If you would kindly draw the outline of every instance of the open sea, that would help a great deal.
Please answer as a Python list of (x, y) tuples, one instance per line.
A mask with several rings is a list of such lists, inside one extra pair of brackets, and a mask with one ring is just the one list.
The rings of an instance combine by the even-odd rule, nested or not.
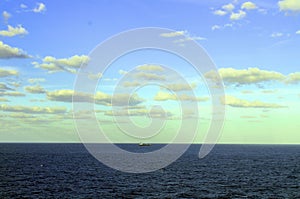
[[(203, 159), (198, 159), (199, 145), (192, 145), (186, 153), (174, 163), (163, 169), (151, 173), (137, 174), (124, 173), (107, 167), (90, 155), (82, 144), (15, 144), (1, 143), (0, 148), (0, 198), (131, 198), (260, 198), (300, 198), (300, 145), (217, 145), (210, 154)], [(151, 150), (162, 146), (152, 145), (148, 147), (142, 147), (132, 144), (123, 144), (119, 146), (132, 151)]]

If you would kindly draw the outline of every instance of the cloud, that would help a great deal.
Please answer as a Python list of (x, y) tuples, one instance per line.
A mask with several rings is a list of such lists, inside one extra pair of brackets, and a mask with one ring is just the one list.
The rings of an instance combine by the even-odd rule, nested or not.
[(244, 90), (240, 92), (243, 94), (252, 94), (254, 92), (250, 90)]
[(175, 43), (183, 43), (189, 41), (203, 40), (207, 40), (207, 38), (201, 37), (189, 37), (191, 36), (183, 38), (182, 39), (178, 39), (173, 41)]
[(3, 18), (5, 23), (7, 23), (9, 18), (11, 17), (11, 14), (6, 11), (3, 11), (2, 14)]
[(0, 91), (11, 90), (15, 90), (9, 87), (5, 84), (4, 83), (0, 83)]
[(246, 16), (246, 12), (245, 12), (241, 10), (238, 10), (240, 11), (236, 13), (232, 12), (230, 16), (230, 20), (239, 20), (245, 17)]
[[(132, 94), (130, 97), (130, 94), (116, 94), (113, 96), (110, 95), (102, 92), (98, 92), (94, 95), (92, 95), (87, 93), (79, 92), (75, 92), (72, 90), (55, 90), (57, 91), (46, 92), (47, 99), (53, 101), (68, 102), (72, 102), (72, 96), (74, 101), (79, 102), (83, 102), (94, 103), (102, 105), (111, 106), (113, 100), (114, 106), (134, 106), (139, 104), (145, 101), (136, 94)], [(128, 101), (129, 98), (129, 103)]]
[(141, 109), (126, 109), (114, 111), (107, 111), (103, 114), (105, 115), (110, 116), (144, 116), (154, 118), (166, 118), (170, 119), (173, 115), (172, 113), (168, 111), (164, 111), (163, 109), (154, 107), (150, 110), (149, 110), (145, 108)]
[(231, 12), (235, 7), (233, 4), (229, 3), (230, 4), (223, 5), (222, 8), (223, 9), (229, 12)]
[(4, 111), (5, 112), (18, 112), (32, 114), (51, 114), (66, 113), (66, 108), (64, 107), (46, 107), (28, 106), (12, 106), (4, 104), (3, 104), (1, 105), (0, 106), (0, 110)]
[(124, 70), (120, 70), (118, 71), (120, 75), (124, 75), (128, 73), (129, 72)]
[(16, 92), (18, 91), (14, 92), (0, 92), (0, 96), (8, 96), (17, 97), (21, 97), (25, 96), (25, 94), (20, 92)]
[(41, 13), (46, 11), (46, 7), (44, 3), (37, 3), (37, 5), (33, 10), (33, 12), (37, 13)]
[(300, 0), (282, 0), (278, 2), (278, 4), (280, 11), (284, 11), (289, 12), (287, 11), (296, 12), (300, 12)]
[(285, 81), (286, 83), (291, 84), (295, 84), (300, 82), (300, 72), (295, 72), (297, 73), (292, 73), (288, 75)]
[(279, 90), (262, 90), (261, 93), (268, 94), (272, 94), (277, 92)]
[(72, 98), (74, 94), (74, 100), (77, 102), (92, 102), (93, 100), (91, 95), (86, 93), (80, 92), (74, 92), (74, 90), (58, 90), (54, 91), (50, 91), (46, 92), (46, 96), (48, 100), (52, 101), (67, 102), (72, 102)]
[(163, 87), (164, 88), (165, 88), (175, 91), (188, 91), (192, 90), (197, 87), (197, 84), (196, 83), (192, 83), (190, 84), (168, 84)]
[(267, 103), (259, 101), (249, 101), (237, 98), (233, 96), (225, 95), (227, 96), (223, 97), (220, 99), (223, 104), (233, 107), (242, 108), (283, 108), (287, 106), (280, 105), (271, 103)]
[(154, 100), (159, 101), (163, 101), (172, 100), (177, 101), (175, 100), (182, 101), (207, 101), (210, 99), (207, 97), (199, 97), (191, 96), (184, 94), (177, 95), (166, 92), (159, 91), (154, 97)]
[(223, 29), (229, 27), (233, 27), (233, 24), (229, 23), (225, 24), (223, 26), (217, 25), (212, 26), (211, 28), (213, 31), (219, 29)]
[(3, 58), (7, 59), (12, 58), (29, 58), (29, 56), (24, 52), (23, 51), (23, 50), (13, 47), (9, 46), (10, 45), (4, 44), (1, 40), (0, 43), (0, 59)]
[(125, 87), (138, 87), (142, 85), (142, 83), (135, 81), (131, 82), (133, 81), (125, 81), (121, 84)]
[(299, 30), (295, 32), (297, 33), (295, 34), (300, 34), (300, 30)]
[(20, 4), (20, 8), (25, 9), (28, 7), (28, 6), (24, 4)]
[(46, 70), (48, 70), (49, 73), (60, 72), (65, 71), (73, 73), (76, 73), (77, 69), (78, 69), (83, 65), (87, 64), (89, 59), (88, 56), (84, 55), (78, 56), (80, 55), (75, 55), (73, 56), (68, 58), (56, 59), (56, 58), (51, 56), (47, 56), (43, 59), (43, 63), (39, 64), (41, 63), (34, 62), (32, 63), (36, 68), (40, 68)]
[(16, 26), (17, 27), (13, 27), (9, 25), (8, 24), (8, 29), (6, 30), (1, 30), (0, 32), (0, 36), (12, 37), (18, 35), (24, 35), (28, 34), (28, 31), (20, 25)]
[(99, 73), (95, 74), (88, 74), (88, 78), (92, 80), (97, 80), (101, 78), (102, 77), (102, 73)]
[(143, 102), (145, 101), (135, 93), (131, 95), (126, 93), (122, 94), (115, 94), (112, 96), (101, 92), (97, 92), (95, 96), (94, 95), (95, 103), (103, 105), (112, 106), (134, 106), (138, 105)]
[(214, 15), (223, 16), (227, 14), (227, 12), (222, 10), (215, 10), (213, 13)]
[(270, 36), (274, 38), (278, 37), (282, 37), (283, 35), (283, 33), (277, 32), (273, 33), (270, 35)]
[(215, 25), (210, 28), (213, 30), (221, 29), (222, 27), (218, 25)]
[(47, 81), (43, 78), (29, 78), (27, 81), (32, 84), (37, 83), (43, 82)]
[(160, 34), (161, 37), (168, 37), (166, 38), (174, 37), (183, 36), (188, 33), (186, 32), (188, 31), (176, 31), (172, 32), (164, 33)]
[(165, 77), (161, 75), (153, 74), (155, 73), (141, 72), (137, 72), (139, 73), (135, 73), (132, 75), (136, 78), (138, 78), (144, 80), (165, 80)]
[(164, 71), (164, 68), (158, 65), (147, 64), (145, 65), (139, 66), (137, 69), (137, 70), (142, 71)]
[(188, 41), (205, 40), (207, 39), (203, 37), (199, 37), (191, 36), (190, 35), (187, 31), (174, 31), (176, 32), (164, 33), (159, 36), (171, 38), (174, 37), (182, 37), (179, 39), (177, 39), (172, 42), (176, 43), (180, 43), (181, 46), (185, 45), (183, 43)]
[(18, 76), (19, 74), (20, 73), (16, 70), (10, 69), (6, 69), (0, 68), (0, 78), (3, 77), (14, 76)]
[[(264, 82), (269, 81), (282, 80), (286, 77), (280, 73), (272, 71), (261, 70), (257, 68), (252, 68), (244, 69), (240, 70), (231, 68), (221, 68), (220, 70), (219, 68), (219, 73), (225, 83), (238, 84), (248, 84)], [(217, 74), (213, 71), (212, 71), (205, 74), (205, 77), (212, 80), (217, 80)]]
[(0, 102), (9, 102), (9, 100), (5, 98), (0, 97)]
[(28, 93), (37, 94), (41, 94), (46, 92), (44, 88), (39, 85), (34, 85), (36, 86), (26, 86), (25, 89)]
[(243, 9), (250, 10), (257, 9), (256, 3), (255, 5), (253, 2), (247, 1), (248, 2), (244, 2), (241, 7)]

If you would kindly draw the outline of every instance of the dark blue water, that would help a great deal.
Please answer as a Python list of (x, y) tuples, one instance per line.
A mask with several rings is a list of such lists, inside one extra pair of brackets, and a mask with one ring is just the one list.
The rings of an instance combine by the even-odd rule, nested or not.
[[(200, 145), (194, 145), (177, 161), (164, 169), (155, 172), (143, 174), (128, 174), (108, 168), (92, 157), (81, 144), (0, 144), (0, 198), (300, 198), (300, 145), (283, 146), (277, 145), (217, 145), (212, 152), (205, 158), (200, 160), (197, 155)], [(123, 148), (133, 151), (148, 150), (160, 146), (140, 147), (133, 145), (122, 145)]]

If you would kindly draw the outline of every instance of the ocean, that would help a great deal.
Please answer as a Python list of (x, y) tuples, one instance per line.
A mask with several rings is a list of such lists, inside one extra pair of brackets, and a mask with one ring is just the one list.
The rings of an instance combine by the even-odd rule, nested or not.
[[(29, 144), (1, 143), (0, 148), (0, 198), (300, 198), (300, 145), (216, 145), (212, 152), (203, 159), (198, 159), (199, 145), (192, 145), (184, 155), (167, 167), (154, 172), (139, 174), (124, 173), (105, 166), (90, 155), (82, 144)], [(130, 151), (141, 152), (162, 147), (159, 145), (152, 145), (148, 147), (142, 147), (132, 144), (121, 144), (120, 147)]]

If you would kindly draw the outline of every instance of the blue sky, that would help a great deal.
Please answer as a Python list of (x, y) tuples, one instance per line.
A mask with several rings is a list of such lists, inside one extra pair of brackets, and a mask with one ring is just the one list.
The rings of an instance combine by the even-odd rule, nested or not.
[[(194, 38), (206, 51), (219, 69), (225, 84), (225, 93), (228, 99), (225, 104), (227, 108), (227, 119), (220, 142), (229, 143), (300, 143), (300, 137), (298, 133), (297, 114), (300, 109), (299, 98), (299, 87), (300, 77), (299, 72), (300, 20), (300, 0), (246, 1), (238, 0), (228, 1), (166, 0), (152, 1), (148, 0), (142, 1), (125, 0), (121, 1), (96, 0), (78, 1), (18, 1), (6, 0), (0, 2), (1, 21), (0, 26), (0, 83), (0, 103), (2, 107), (0, 111), (2, 123), (6, 123), (0, 131), (0, 141), (79, 141), (74, 125), (69, 117), (72, 113), (71, 97), (74, 83), (79, 66), (88, 59), (89, 53), (100, 43), (114, 35), (130, 29), (145, 27), (161, 27), (175, 30), (190, 38)], [(193, 91), (200, 97), (209, 97), (200, 77), (183, 62), (164, 53), (158, 59), (154, 52), (141, 52), (118, 61), (100, 78), (103, 85), (98, 85), (98, 91), (110, 94), (118, 81), (126, 72), (140, 64), (169, 64), (191, 82), (197, 84)], [(161, 91), (160, 87), (152, 87), (139, 93), (140, 97), (150, 100), (139, 105), (150, 104), (160, 100), (149, 99)], [(56, 113), (28, 111), (33, 106), (48, 108), (63, 107), (65, 111)], [(96, 116), (100, 119), (111, 119), (109, 115), (103, 112), (109, 110), (109, 106), (103, 104), (96, 107), (102, 111)], [(172, 111), (173, 104), (172, 99), (165, 99), (162, 103)], [(71, 71), (57, 70), (56, 65), (66, 63)], [(282, 137), (281, 132), (286, 125), (291, 126), (290, 134)], [(199, 102), (201, 107), (209, 113), (209, 101)], [(118, 141), (137, 141), (133, 139), (122, 136), (117, 138)], [(234, 126), (240, 126), (245, 129), (241, 136)], [(165, 142), (165, 136), (153, 140)], [(174, 121), (168, 121), (172, 124), (165, 129), (173, 128)], [(276, 121), (277, 129), (272, 127), (272, 121)], [(109, 124), (107, 129), (114, 129), (113, 124)], [(14, 127), (12, 121), (18, 121), (18, 125)], [(164, 130), (166, 135), (172, 134), (169, 130)], [(145, 121), (137, 116), (136, 121)], [(9, 71), (16, 74), (5, 75)], [(197, 141), (202, 142), (202, 134)], [(16, 47), (17, 53), (11, 51)], [(19, 107), (18, 111), (11, 107)], [(63, 120), (62, 125), (57, 118)], [(145, 81), (137, 79), (138, 83)], [(261, 134), (251, 134), (255, 131)], [(47, 68), (50, 64), (52, 69)]]

